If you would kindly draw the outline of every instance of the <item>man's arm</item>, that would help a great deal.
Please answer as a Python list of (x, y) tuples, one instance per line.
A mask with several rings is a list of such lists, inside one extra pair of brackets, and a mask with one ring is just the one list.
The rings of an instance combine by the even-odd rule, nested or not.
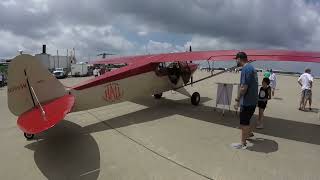
[(240, 87), (239, 91), (240, 91), (237, 98), (235, 99), (238, 103), (240, 100), (240, 98), (246, 94), (248, 87), (248, 85), (241, 84)]
[(301, 79), (301, 75), (298, 79), (298, 83), (301, 87), (302, 86)]
[(238, 102), (240, 101), (240, 98), (246, 94), (248, 87), (249, 76), (247, 71), (244, 68), (241, 73), (240, 84), (240, 86), (238, 96), (235, 100)]
[(242, 84), (240, 87), (240, 97), (246, 94), (248, 87), (248, 85), (246, 85)]

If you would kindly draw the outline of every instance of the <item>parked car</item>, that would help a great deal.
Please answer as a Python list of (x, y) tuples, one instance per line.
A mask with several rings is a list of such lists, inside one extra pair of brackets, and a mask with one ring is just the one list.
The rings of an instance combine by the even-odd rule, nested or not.
[(57, 68), (53, 71), (53, 75), (58, 79), (62, 79), (67, 77), (66, 73), (64, 72), (63, 68)]

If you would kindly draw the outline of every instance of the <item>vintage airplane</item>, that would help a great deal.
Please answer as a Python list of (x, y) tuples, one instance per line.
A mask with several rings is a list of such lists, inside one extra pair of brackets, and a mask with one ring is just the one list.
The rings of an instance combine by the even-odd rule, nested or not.
[[(198, 105), (200, 101), (200, 95), (197, 91), (191, 95), (184, 87), (192, 83), (196, 83), (202, 80), (190, 82), (192, 75), (197, 70), (197, 65), (191, 62), (201, 60), (215, 61), (224, 60), (233, 60), (238, 50), (219, 50), (217, 51), (205, 51), (176, 53), (109, 58), (95, 62), (99, 64), (125, 63), (128, 65), (121, 68), (107, 73), (99, 77), (91, 79), (73, 87), (66, 87), (58, 80), (45, 68), (40, 60), (33, 56), (24, 54), (18, 56), (11, 61), (8, 70), (8, 106), (10, 110), (14, 115), (19, 116), (17, 122), (18, 126), (24, 133), (25, 138), (32, 139), (34, 135), (42, 132), (52, 127), (61, 121), (68, 113), (86, 110), (124, 101), (134, 100), (141, 97), (154, 95), (155, 98), (161, 98), (163, 92), (174, 90), (187, 96), (191, 97), (191, 104)], [(311, 62), (320, 62), (320, 52), (309, 52), (278, 50), (245, 50), (250, 60), (296, 61)], [(218, 74), (214, 74), (203, 79), (212, 77)]]

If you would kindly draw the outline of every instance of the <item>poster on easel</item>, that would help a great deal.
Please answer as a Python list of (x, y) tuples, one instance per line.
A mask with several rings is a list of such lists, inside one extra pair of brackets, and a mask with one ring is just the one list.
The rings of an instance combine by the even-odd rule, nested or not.
[(223, 105), (230, 106), (231, 104), (233, 88), (233, 84), (219, 83), (218, 83), (216, 103), (216, 105)]

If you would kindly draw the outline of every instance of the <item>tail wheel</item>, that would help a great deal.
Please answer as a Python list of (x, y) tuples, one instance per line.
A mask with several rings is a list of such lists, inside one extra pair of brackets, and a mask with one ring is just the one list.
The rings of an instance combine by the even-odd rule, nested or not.
[(24, 137), (28, 140), (32, 140), (34, 138), (34, 134), (32, 134), (24, 133)]
[(162, 97), (162, 93), (158, 93), (160, 94), (154, 94), (154, 98), (156, 99), (160, 99)]
[(191, 97), (191, 101), (192, 105), (196, 105), (195, 106), (199, 105), (200, 101), (200, 94), (198, 92), (194, 92)]

